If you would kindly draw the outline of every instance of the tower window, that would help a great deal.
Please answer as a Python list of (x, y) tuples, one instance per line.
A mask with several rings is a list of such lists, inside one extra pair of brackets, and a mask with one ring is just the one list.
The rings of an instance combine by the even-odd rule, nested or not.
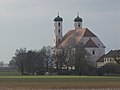
[(93, 51), (92, 54), (95, 55), (95, 51)]
[(80, 27), (80, 23), (79, 22), (78, 27)]
[(59, 28), (60, 26), (60, 21), (58, 24)]
[(60, 33), (60, 29), (58, 29), (59, 34)]

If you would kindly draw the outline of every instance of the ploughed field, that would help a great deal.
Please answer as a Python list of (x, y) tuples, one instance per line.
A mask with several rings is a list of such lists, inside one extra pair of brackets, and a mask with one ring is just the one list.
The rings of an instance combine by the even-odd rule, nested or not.
[(107, 88), (105, 89), (110, 88), (120, 88), (120, 77), (104, 76), (0, 76), (0, 90), (31, 90), (48, 89), (90, 89), (95, 88), (93, 89)]

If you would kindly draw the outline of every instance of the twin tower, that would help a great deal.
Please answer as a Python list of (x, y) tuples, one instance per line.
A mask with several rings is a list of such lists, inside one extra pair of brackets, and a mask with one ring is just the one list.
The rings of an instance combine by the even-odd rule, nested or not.
[[(60, 45), (59, 44), (64, 36), (62, 34), (62, 23), (63, 19), (59, 16), (59, 13), (57, 17), (55, 17), (54, 22), (54, 46)], [(83, 28), (82, 27), (82, 18), (79, 17), (79, 13), (76, 18), (74, 20), (74, 24), (75, 30)]]

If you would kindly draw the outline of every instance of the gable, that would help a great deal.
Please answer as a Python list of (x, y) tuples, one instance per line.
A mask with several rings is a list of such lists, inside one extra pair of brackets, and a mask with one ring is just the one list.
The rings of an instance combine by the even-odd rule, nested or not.
[(96, 62), (104, 62), (104, 59), (105, 55), (104, 55), (100, 57)]
[(86, 28), (85, 32), (83, 36), (84, 37), (98, 37), (96, 35), (92, 33), (89, 29)]
[(90, 38), (86, 44), (85, 43), (85, 47), (89, 47), (90, 48), (95, 47), (93, 48), (98, 48), (98, 46), (94, 43), (92, 39)]

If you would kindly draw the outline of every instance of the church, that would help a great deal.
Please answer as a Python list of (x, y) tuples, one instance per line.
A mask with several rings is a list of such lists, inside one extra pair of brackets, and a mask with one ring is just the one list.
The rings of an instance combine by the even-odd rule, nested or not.
[(82, 46), (84, 47), (86, 51), (90, 54), (91, 58), (91, 60), (90, 61), (94, 64), (92, 65), (96, 66), (96, 61), (105, 54), (105, 46), (97, 36), (98, 35), (96, 35), (87, 28), (83, 28), (82, 25), (83, 20), (79, 15), (78, 13), (77, 17), (74, 20), (74, 28), (70, 30), (68, 30), (68, 32), (64, 35), (63, 36), (62, 30), (62, 26), (63, 18), (59, 16), (59, 13), (57, 17), (55, 17), (54, 22), (54, 42), (53, 40), (54, 44), (53, 42), (54, 47), (58, 47), (65, 48), (68, 46), (72, 46), (76, 45), (81, 47)]

